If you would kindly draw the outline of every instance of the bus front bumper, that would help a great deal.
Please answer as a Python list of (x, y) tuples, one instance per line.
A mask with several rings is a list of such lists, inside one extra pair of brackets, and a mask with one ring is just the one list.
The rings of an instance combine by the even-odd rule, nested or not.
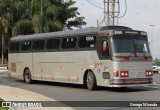
[(153, 78), (132, 78), (128, 79), (110, 79), (110, 85), (113, 87), (122, 87), (137, 86), (150, 85), (154, 85), (153, 82)]

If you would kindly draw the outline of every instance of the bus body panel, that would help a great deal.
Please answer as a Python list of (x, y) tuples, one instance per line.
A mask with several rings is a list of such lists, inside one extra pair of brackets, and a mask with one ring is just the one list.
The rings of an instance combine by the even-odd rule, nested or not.
[[(98, 63), (100, 64), (101, 62), (98, 57), (96, 51), (80, 51), (74, 52), (70, 51), (72, 52), (49, 52), (33, 53), (34, 74), (34, 79), (37, 80), (42, 80), (64, 82), (72, 83), (76, 83), (83, 84), (83, 76), (86, 70), (92, 70), (94, 73), (97, 79), (97, 84), (100, 85), (103, 83), (101, 79), (102, 75), (101, 77), (103, 71), (97, 72), (99, 69), (101, 70), (100, 66), (95, 68), (95, 63), (99, 62)], [(103, 63), (104, 66), (106, 66), (106, 63)]]
[(129, 78), (142, 78), (146, 77), (145, 74), (146, 70), (151, 70), (152, 68), (151, 69), (152, 63), (150, 62), (145, 62), (139, 61), (141, 62), (113, 62), (113, 69), (114, 71), (127, 70), (129, 71)]
[[(9, 61), (10, 59), (8, 66), (9, 64), (9, 70), (11, 74), (11, 76), (13, 76), (17, 78), (23, 79), (23, 75), (25, 68), (29, 68), (31, 73), (33, 74), (33, 72), (34, 74), (33, 70), (32, 66), (33, 68), (32, 63), (32, 53), (13, 53), (9, 54)], [(33, 76), (35, 75), (31, 75)]]
[[(10, 61), (9, 65), (11, 65), (12, 62), (15, 62), (19, 68), (20, 69), (17, 69), (15, 73), (13, 72), (11, 72), (11, 74), (14, 78), (15, 77), (19, 78), (19, 72), (21, 75), (21, 79), (23, 79), (22, 74), (23, 73), (25, 68), (28, 67), (30, 70), (32, 75), (32, 79), (35, 80), (53, 81), (60, 82), (75, 83), (79, 84), (83, 84), (83, 80), (84, 74), (86, 70), (92, 70), (96, 77), (97, 83), (98, 86), (102, 85), (109, 86), (109, 79), (102, 79), (102, 73), (107, 71), (108, 72), (112, 70), (112, 65), (111, 61), (101, 60), (99, 60), (98, 56), (96, 51), (77, 51), (76, 53), (74, 52), (43, 52), (39, 53), (37, 52), (33, 53), (33, 70), (32, 67), (32, 62), (28, 62), (32, 60), (32, 53), (20, 53), (23, 55), (18, 57), (17, 58), (18, 54), (15, 54), (13, 57), (13, 54), (9, 57)], [(95, 67), (95, 63), (99, 63), (99, 66)]]

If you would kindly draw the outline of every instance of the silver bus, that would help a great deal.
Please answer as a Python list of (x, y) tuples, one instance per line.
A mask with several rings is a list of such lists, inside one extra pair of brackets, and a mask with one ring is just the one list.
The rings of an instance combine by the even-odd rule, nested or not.
[(25, 83), (30, 83), (34, 80), (52, 81), (59, 82), (69, 83), (82, 84), (86, 87), (91, 90), (95, 89), (97, 86), (116, 87), (124, 87), (153, 85), (152, 57), (150, 52), (148, 40), (146, 32), (134, 30), (128, 27), (120, 26), (103, 26), (105, 27), (100, 27), (80, 29), (74, 30), (54, 32), (38, 34), (19, 36), (12, 37), (10, 40), (9, 55), (9, 64), (8, 64), (10, 75), (17, 78), (24, 80)]

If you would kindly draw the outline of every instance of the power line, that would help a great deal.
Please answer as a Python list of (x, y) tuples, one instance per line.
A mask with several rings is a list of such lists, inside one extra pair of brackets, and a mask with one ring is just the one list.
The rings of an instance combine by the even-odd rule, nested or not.
[(92, 0), (89, 0), (95, 3), (95, 4), (104, 5), (102, 4)]
[(125, 11), (123, 15), (117, 18), (121, 18), (125, 16), (127, 11), (127, 1), (125, 0)]
[(100, 9), (105, 10), (99, 6), (88, 0), (86, 0), (87, 2)]

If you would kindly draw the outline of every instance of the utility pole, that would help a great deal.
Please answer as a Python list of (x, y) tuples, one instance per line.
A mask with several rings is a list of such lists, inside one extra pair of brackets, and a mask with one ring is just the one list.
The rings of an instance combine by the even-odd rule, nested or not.
[(151, 33), (151, 42), (150, 40), (151, 46), (151, 54), (153, 55), (152, 45), (153, 41), (153, 27), (156, 25), (148, 25), (152, 28)]
[(40, 15), (41, 19), (40, 17), (41, 21), (41, 26), (39, 31), (41, 32), (39, 33), (43, 33), (43, 26), (42, 22), (43, 10), (43, 4), (42, 6), (43, 2), (42, 4), (43, 1), (41, 0), (41, 2), (40, 13), (41, 17)]
[[(105, 19), (106, 25), (110, 26), (110, 25), (114, 26), (115, 24), (115, 18), (119, 16), (117, 16), (115, 16), (115, 12), (116, 13), (119, 15), (120, 11), (119, 10), (120, 5), (119, 7), (119, 0), (104, 0), (104, 9)], [(116, 10), (116, 6), (118, 6), (118, 10)]]
[[(1, 47), (2, 45), (1, 50), (1, 63), (3, 66), (4, 62), (4, 34), (2, 34), (2, 28), (1, 30)], [(0, 18), (0, 22), (2, 20), (1, 16)]]
[(112, 0), (112, 5), (111, 9), (112, 7), (111, 17), (112, 21), (111, 19), (111, 23), (114, 27), (115, 17), (115, 0)]
[(41, 15), (42, 17), (43, 8), (42, 4), (42, 0), (41, 1)]
[(2, 56), (1, 63), (3, 66), (4, 62), (4, 40), (3, 36), (4, 38), (3, 34), (1, 34), (2, 36), (2, 40), (1, 38), (2, 42), (2, 51), (1, 58)]
[(104, 0), (104, 11), (105, 21), (106, 25), (108, 25), (109, 27), (110, 23), (110, 0)]

